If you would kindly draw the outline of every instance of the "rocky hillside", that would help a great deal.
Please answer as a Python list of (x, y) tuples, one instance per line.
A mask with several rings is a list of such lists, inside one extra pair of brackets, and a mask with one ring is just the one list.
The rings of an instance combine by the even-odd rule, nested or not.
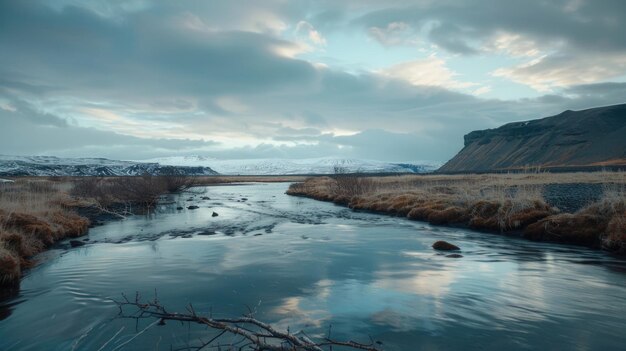
[(218, 174), (214, 170), (208, 167), (194, 166), (185, 167), (181, 166), (162, 165), (158, 163), (147, 163), (111, 160), (102, 158), (61, 158), (50, 156), (39, 156), (25, 157), (0, 155), (0, 176), (8, 177), (15, 176), (132, 176), (148, 174), (153, 175), (184, 175), (193, 176)]
[(626, 165), (626, 104), (577, 111), (566, 111), (558, 115), (531, 121), (510, 123), (498, 128), (471, 132), (465, 136), (465, 146), (457, 155), (440, 168), (439, 172), (487, 171), (497, 170), (518, 169), (526, 167), (561, 168)]

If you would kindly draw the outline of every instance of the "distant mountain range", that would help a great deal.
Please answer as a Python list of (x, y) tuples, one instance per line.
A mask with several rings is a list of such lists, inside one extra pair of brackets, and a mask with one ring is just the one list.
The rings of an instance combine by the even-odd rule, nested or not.
[(164, 165), (179, 166), (209, 166), (220, 174), (229, 175), (297, 175), (320, 174), (334, 174), (336, 166), (346, 172), (373, 173), (422, 173), (431, 172), (439, 168), (440, 163), (431, 162), (395, 163), (369, 160), (334, 158), (290, 159), (258, 159), (222, 160), (200, 156), (178, 156), (146, 160), (142, 162), (152, 162)]
[(0, 176), (130, 176), (146, 174), (155, 175), (177, 174), (193, 176), (202, 175), (308, 175), (331, 174), (337, 169), (351, 173), (383, 173), (480, 172), (517, 170), (532, 167), (540, 167), (544, 169), (563, 169), (597, 167), (626, 167), (626, 104), (576, 111), (566, 111), (557, 115), (535, 120), (510, 123), (495, 129), (474, 131), (466, 135), (464, 148), (454, 157), (439, 168), (440, 163), (424, 161), (398, 163), (369, 160), (336, 158), (288, 159), (258, 159), (224, 160), (201, 156), (176, 156), (134, 161), (123, 161), (100, 158), (62, 158), (51, 156), (0, 156)]
[(439, 164), (426, 162), (420, 163), (390, 163), (378, 161), (350, 159), (326, 158), (294, 160), (276, 159), (221, 160), (199, 156), (169, 157), (138, 161), (123, 161), (100, 158), (62, 158), (51, 156), (0, 156), (0, 176), (8, 177), (17, 176), (133, 176), (146, 174), (155, 175), (163, 175), (176, 174), (192, 176), (221, 174), (226, 175), (292, 175), (333, 174), (336, 167), (346, 172), (381, 173), (419, 173), (430, 172), (438, 168)]
[(60, 158), (52, 156), (32, 156), (28, 157), (12, 156), (6, 156), (0, 155), (0, 176), (10, 177), (13, 176), (132, 176), (148, 174), (153, 175), (169, 175), (173, 174), (194, 176), (201, 175), (214, 175), (218, 173), (208, 167), (177, 167), (152, 163), (112, 160), (101, 158)]
[(510, 123), (495, 129), (475, 131), (465, 135), (465, 146), (457, 155), (440, 168), (438, 172), (456, 172), (510, 170), (528, 167), (557, 168), (579, 168), (617, 166), (626, 166), (626, 104), (576, 111), (566, 111), (554, 116), (530, 121)]

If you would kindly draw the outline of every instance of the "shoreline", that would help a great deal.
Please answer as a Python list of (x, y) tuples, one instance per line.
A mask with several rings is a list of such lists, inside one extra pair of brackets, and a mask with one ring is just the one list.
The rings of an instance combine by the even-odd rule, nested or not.
[[(625, 173), (597, 174), (580, 174), (574, 176), (575, 183), (560, 176), (538, 174), (450, 176), (441, 175), (357, 176), (348, 174), (307, 178), (286, 176), (282, 177), (257, 177), (241, 176), (192, 178), (180, 183), (174, 182), (178, 188), (156, 187), (158, 178), (127, 177), (89, 178), (16, 178), (12, 183), (2, 183), (0, 190), (0, 287), (3, 291), (19, 289), (22, 271), (34, 266), (33, 256), (54, 247), (58, 242), (87, 235), (89, 228), (140, 213), (157, 203), (159, 196), (168, 193), (176, 193), (189, 187), (229, 185), (256, 182), (292, 182), (286, 194), (330, 202), (356, 210), (423, 221), (433, 224), (522, 237), (532, 240), (580, 245), (626, 255), (626, 177)], [(621, 188), (610, 202), (597, 194), (593, 204), (586, 206), (575, 203), (576, 214), (558, 211), (536, 192), (536, 185), (557, 184), (557, 199), (572, 202), (569, 198), (560, 199), (561, 195), (570, 195), (577, 192), (569, 188), (572, 184), (593, 185), (595, 190), (605, 182), (620, 183)], [(128, 185), (121, 186), (115, 183), (130, 182), (134, 185), (151, 185), (142, 190), (147, 194), (135, 194), (127, 198)], [(548, 181), (527, 179), (547, 177)], [(606, 231), (614, 231), (609, 241)], [(109, 189), (118, 197), (110, 198)], [(480, 195), (473, 194), (474, 188), (479, 189)], [(495, 181), (496, 190), (489, 190)], [(78, 241), (70, 245), (83, 246)]]
[[(529, 240), (583, 246), (622, 256), (626, 255), (626, 198), (624, 194), (625, 184), (622, 180), (623, 174), (619, 174), (615, 179), (604, 179), (607, 183), (582, 182), (576, 177), (572, 183), (561, 182), (557, 184), (584, 186), (602, 184), (606, 187), (601, 194), (596, 194), (596, 198), (576, 200), (580, 202), (588, 201), (587, 205), (565, 203), (562, 207), (575, 209), (571, 213), (561, 211), (543, 197), (544, 188), (555, 185), (549, 182), (554, 175), (542, 176), (548, 179), (530, 185), (526, 179), (508, 179), (509, 175), (492, 175), (493, 179), (480, 176), (456, 177), (432, 176), (437, 180), (432, 184), (421, 184), (429, 178), (412, 177), (407, 180), (399, 178), (395, 183), (375, 177), (356, 177), (348, 175), (310, 178), (304, 182), (292, 184), (286, 194), (328, 202), (354, 210), (406, 218), (410, 220), (422, 221), (434, 225), (469, 229), (491, 234), (521, 237)], [(483, 195), (484, 191), (495, 186), (494, 194)], [(467, 187), (481, 190), (475, 192)]]
[[(85, 236), (91, 228), (129, 216), (145, 213), (157, 204), (160, 196), (169, 193), (178, 193), (191, 187), (204, 186), (245, 185), (253, 182), (270, 183), (303, 181), (306, 177), (298, 176), (230, 176), (168, 177), (164, 176), (146, 177), (11, 177), (9, 181), (0, 183), (0, 299), (13, 295), (19, 290), (22, 273), (36, 264), (33, 260), (36, 255), (58, 246), (60, 242)], [(87, 242), (78, 240), (69, 240), (70, 247), (85, 245)]]
[(283, 176), (225, 176), (220, 177), (188, 177), (176, 179), (169, 179), (162, 177), (12, 177), (10, 182), (0, 182), (0, 299), (14, 295), (19, 289), (23, 272), (37, 264), (35, 256), (57, 246), (62, 242), (68, 240), (71, 247), (82, 246), (88, 242), (80, 240), (69, 240), (86, 236), (91, 228), (129, 216), (147, 212), (158, 203), (160, 196), (169, 193), (178, 193), (190, 187), (228, 185), (252, 182), (289, 182), (305, 180), (303, 177)]

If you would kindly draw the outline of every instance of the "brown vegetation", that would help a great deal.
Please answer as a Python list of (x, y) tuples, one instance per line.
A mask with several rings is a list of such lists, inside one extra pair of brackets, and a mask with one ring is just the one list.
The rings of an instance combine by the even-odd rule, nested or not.
[(40, 252), (55, 242), (66, 237), (73, 237), (83, 235), (87, 229), (89, 221), (70, 210), (67, 205), (71, 200), (69, 196), (65, 191), (68, 185), (64, 183), (55, 183), (42, 180), (21, 181), (0, 184), (0, 286), (4, 286), (17, 284), (21, 275), (21, 270), (30, 265), (28, 258)]
[(153, 208), (162, 193), (182, 190), (194, 184), (189, 177), (172, 176), (155, 177), (148, 176), (136, 177), (110, 177), (60, 178), (56, 179), (34, 178), (19, 179), (13, 183), (0, 183), (0, 287), (18, 284), (22, 269), (31, 265), (30, 258), (63, 238), (85, 235), (90, 221), (74, 212), (76, 208), (92, 207), (98, 211), (111, 213), (120, 216), (124, 216), (135, 211)]
[(92, 201), (103, 209), (108, 209), (114, 205), (124, 205), (125, 211), (132, 213), (133, 207), (140, 209), (149, 209), (155, 206), (158, 201), (160, 195), (170, 192), (174, 192), (183, 190), (193, 185), (192, 178), (180, 176), (141, 176), (137, 177), (87, 177), (73, 181), (74, 185), (71, 191), (72, 196), (82, 199), (87, 199)]
[[(562, 242), (596, 247), (626, 255), (626, 174), (619, 172), (597, 172), (591, 173), (553, 174), (547, 173), (521, 174), (396, 176), (382, 177), (360, 177), (343, 174), (339, 176), (310, 178), (304, 182), (292, 184), (287, 193), (291, 195), (304, 196), (345, 205), (354, 209), (387, 213), (441, 225), (460, 225), (479, 230), (495, 232), (520, 232), (528, 239)], [(587, 183), (606, 184), (603, 199), (575, 213), (563, 213), (546, 203), (542, 195), (543, 185), (552, 183)]]
[(605, 187), (602, 199), (573, 214), (565, 213), (550, 216), (528, 225), (524, 232), (524, 236), (533, 240), (543, 240), (577, 244), (603, 248), (603, 249), (620, 254), (626, 254), (626, 185), (611, 183)]

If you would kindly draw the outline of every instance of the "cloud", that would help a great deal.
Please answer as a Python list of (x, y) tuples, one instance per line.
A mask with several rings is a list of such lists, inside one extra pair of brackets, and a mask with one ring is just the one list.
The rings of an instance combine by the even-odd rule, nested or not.
[[(120, 23), (103, 18), (87, 10), (76, 7), (66, 7), (58, 11), (34, 4), (21, 2), (17, 5), (0, 7), (0, 20), (3, 24), (3, 30), (0, 34), (0, 45), (6, 49), (0, 59), (2, 76), (8, 80), (23, 81), (26, 77), (32, 84), (54, 82), (69, 95), (108, 98), (128, 97), (139, 93), (160, 97), (175, 92), (182, 95), (202, 93), (223, 94), (273, 88), (286, 88), (297, 85), (303, 80), (309, 80), (314, 70), (308, 63), (284, 57), (283, 53), (300, 50), (296, 44), (261, 33), (223, 30), (208, 32), (184, 25), (176, 12), (159, 17), (160, 13), (127, 14), (126, 20)], [(45, 60), (34, 59), (45, 56)], [(19, 71), (21, 78), (14, 72)]]
[(543, 56), (513, 67), (496, 69), (493, 73), (494, 76), (507, 78), (513, 81), (525, 84), (541, 92), (551, 91), (556, 87), (565, 87), (588, 83), (592, 83), (618, 77), (626, 73), (626, 52), (622, 55), (614, 55), (606, 56), (595, 54), (582, 54), (574, 56), (560, 55)]
[(371, 9), (352, 21), (352, 25), (362, 27), (372, 36), (371, 28), (375, 28), (375, 37), (385, 38), (381, 29), (400, 23), (411, 28), (415, 34), (428, 39), (432, 44), (453, 54), (466, 55), (485, 55), (491, 53), (499, 53), (514, 57), (536, 57), (534, 60), (511, 67), (502, 67), (495, 75), (528, 85), (540, 91), (547, 91), (552, 88), (601, 81), (625, 74), (626, 40), (621, 28), (626, 21), (626, 2), (608, 0), (588, 1), (546, 1), (536, 0), (517, 2), (483, 0), (475, 1), (445, 1), (420, 2), (402, 1)]
[(478, 85), (475, 83), (465, 82), (455, 79), (459, 74), (448, 68), (444, 60), (433, 55), (425, 59), (415, 60), (397, 64), (380, 72), (389, 77), (405, 80), (414, 85), (421, 85), (443, 87), (451, 89), (461, 89)]
[(1, 109), (0, 113), (7, 114), (5, 115), (12, 117), (6, 119), (6, 123), (0, 124), (8, 127), (17, 120), (24, 120), (36, 126), (47, 127), (68, 127), (68, 123), (66, 119), (61, 118), (48, 113), (35, 110), (32, 106), (25, 102), (20, 100), (6, 100)]
[(414, 45), (418, 45), (419, 41), (416, 37), (416, 35), (409, 25), (403, 22), (393, 22), (384, 27), (371, 26), (367, 31), (368, 36), (384, 46)]
[[(449, 144), (442, 150), (433, 151), (429, 146), (432, 142), (431, 138), (409, 133), (394, 133), (377, 129), (368, 130), (351, 135), (338, 136), (330, 134), (310, 135), (301, 135), (296, 138), (292, 135), (277, 136), (273, 139), (291, 142), (283, 144), (263, 144), (253, 147), (244, 147), (206, 153), (213, 157), (230, 159), (263, 158), (315, 158), (321, 155), (363, 159), (376, 159), (394, 162), (426, 160), (439, 160), (444, 155), (456, 152), (457, 145)], [(306, 141), (299, 143), (290, 143), (295, 141)]]
[(394, 22), (402, 22), (425, 31), (435, 43), (453, 52), (462, 53), (473, 53), (481, 48), (475, 45), (477, 40), (482, 41), (500, 32), (514, 33), (541, 43), (561, 41), (572, 47), (585, 50), (592, 49), (599, 51), (620, 51), (626, 49), (626, 38), (617, 30), (626, 18), (626, 3), (609, 0), (586, 1), (573, 5), (572, 1), (550, 1), (532, 0), (521, 2), (512, 2), (484, 0), (462, 2), (458, 1), (446, 0), (442, 1), (400, 1), (368, 11), (352, 22), (357, 25), (382, 27)]
[(298, 36), (305, 36), (309, 42), (310, 42), (314, 45), (322, 46), (326, 45), (326, 40), (319, 31), (318, 31), (309, 23), (305, 21), (299, 21), (296, 26), (295, 33)]
[(492, 38), (488, 40), (483, 50), (505, 53), (505, 54), (516, 57), (533, 57), (539, 55), (541, 51), (536, 42), (519, 34), (501, 32), (495, 34)]
[(154, 157), (173, 152), (192, 152), (218, 146), (215, 142), (199, 140), (151, 138), (139, 138), (112, 132), (70, 125), (60, 118), (47, 113), (41, 113), (27, 103), (13, 101), (14, 110), (0, 109), (0, 148), (3, 154), (18, 155), (38, 155), (42, 154), (77, 157), (84, 157), (96, 155), (120, 159), (127, 159), (132, 155), (150, 157)]
[[(472, 130), (494, 127), (507, 122), (550, 115), (569, 108), (623, 102), (623, 86), (578, 85), (617, 76), (623, 69), (624, 38), (607, 32), (623, 15), (604, 2), (530, 2), (523, 4), (480, 1), (475, 5), (454, 1), (262, 1), (122, 1), (118, 2), (65, 0), (57, 2), (0, 1), (0, 121), (2, 153), (44, 153), (65, 156), (104, 156), (116, 158), (137, 158), (197, 153), (227, 158), (345, 156), (399, 160), (431, 159), (444, 161), (462, 147), (462, 135)], [(414, 60), (415, 44), (449, 51), (456, 60), (464, 55), (505, 55), (534, 62), (503, 67), (498, 76), (550, 91), (548, 95), (530, 99), (497, 100), (477, 97), (489, 96), (490, 83), (472, 81), (437, 55)], [(370, 38), (386, 46), (373, 45), (372, 60), (387, 68), (373, 72), (361, 67), (348, 71), (307, 61), (305, 55), (335, 52), (350, 55), (351, 46), (334, 48), (337, 33), (346, 41), (359, 37), (353, 31), (360, 30), (361, 40)], [(312, 54), (303, 44), (324, 47)], [(404, 53), (390, 65), (396, 48)], [(391, 56), (377, 58), (381, 51)], [(305, 42), (294, 37), (294, 29)], [(593, 49), (594, 54), (577, 54)]]
[(578, 109), (617, 104), (626, 103), (626, 83), (621, 83), (611, 82), (609, 83), (586, 84), (569, 87), (563, 90), (562, 93), (565, 97), (561, 97), (561, 99), (565, 99), (569, 109)]

